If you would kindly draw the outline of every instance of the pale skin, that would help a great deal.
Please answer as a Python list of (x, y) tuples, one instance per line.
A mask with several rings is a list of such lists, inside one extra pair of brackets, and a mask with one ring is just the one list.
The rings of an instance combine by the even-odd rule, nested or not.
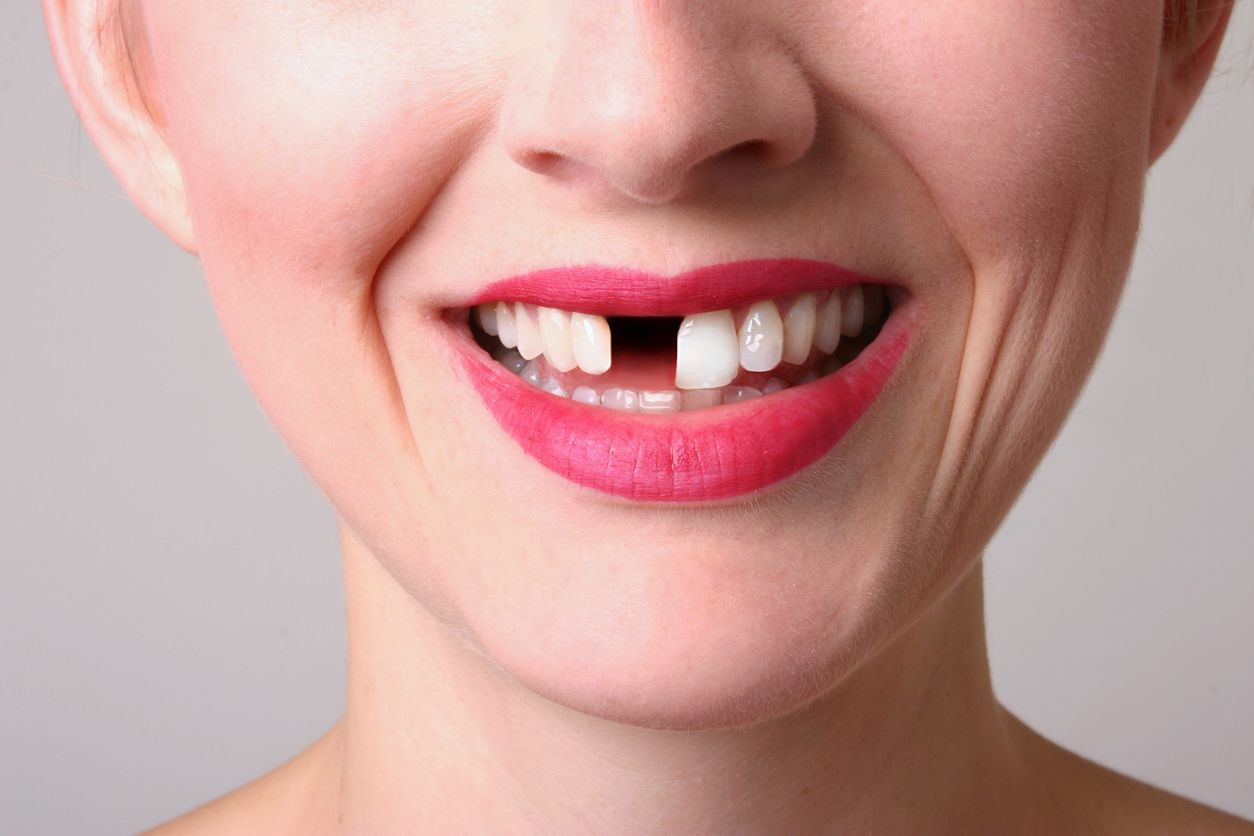
[[(882, 2), (467, 2), (307, 0), (132, 3), (135, 64), (99, 57), (100, 1), (44, 0), (55, 55), (85, 126), (143, 212), (200, 259), (224, 330), (261, 404), (341, 516), (350, 649), (347, 713), (319, 742), (270, 775), (159, 829), (171, 833), (1254, 833), (1253, 825), (1107, 770), (1047, 742), (997, 703), (984, 644), (980, 554), (1069, 411), (1105, 337), (1132, 256), (1145, 174), (1174, 138), (1210, 73), (1232, 6), (1206, 5), (1189, 29), (1165, 35), (1162, 9), (1143, 0)], [(660, 273), (759, 254), (812, 256), (901, 277), (927, 308), (914, 348), (880, 403), (821, 463), (758, 498), (683, 508), (632, 505), (571, 485), (519, 453), (441, 354), (436, 320), (456, 297), (500, 277), (569, 259), (638, 266)]]

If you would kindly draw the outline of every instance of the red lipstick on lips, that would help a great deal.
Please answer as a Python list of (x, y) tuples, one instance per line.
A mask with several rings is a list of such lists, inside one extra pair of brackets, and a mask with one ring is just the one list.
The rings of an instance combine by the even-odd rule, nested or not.
[[(633, 500), (660, 502), (711, 501), (749, 494), (797, 473), (826, 454), (854, 424), (880, 393), (908, 347), (912, 317), (903, 308), (892, 314), (879, 335), (847, 366), (807, 384), (739, 403), (691, 413), (652, 414), (624, 413), (553, 396), (520, 380), (468, 340), (457, 340), (454, 347), (471, 381), (496, 421), (526, 452), (548, 469), (582, 486)], [(670, 278), (620, 267), (580, 266), (545, 269), (501, 280), (485, 288), (468, 305), (503, 299), (609, 316), (674, 316), (740, 306), (762, 299), (855, 283), (873, 283), (873, 279), (826, 262), (800, 259), (763, 259), (708, 265)]]

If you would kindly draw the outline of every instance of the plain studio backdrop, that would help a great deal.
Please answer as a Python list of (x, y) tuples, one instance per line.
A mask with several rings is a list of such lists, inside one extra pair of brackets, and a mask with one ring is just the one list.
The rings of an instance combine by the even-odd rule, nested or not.
[[(242, 783), (285, 760), (325, 730), (342, 711), (345, 641), (334, 516), (254, 404), (215, 322), (197, 262), (171, 244), (127, 201), (83, 132), (54, 71), (37, 3), (5, 0), (0, 18), (0, 834), (133, 833)], [(1151, 176), (1139, 249), (1113, 332), (1072, 418), (986, 553), (987, 609), (994, 684), (1001, 701), (1045, 735), (1109, 767), (1212, 805), (1254, 819), (1254, 65), (1254, 3), (1239, 3), (1217, 71), (1186, 129)]]

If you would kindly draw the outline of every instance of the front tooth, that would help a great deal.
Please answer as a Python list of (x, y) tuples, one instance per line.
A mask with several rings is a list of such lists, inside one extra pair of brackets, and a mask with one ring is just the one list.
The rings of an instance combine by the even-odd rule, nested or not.
[(839, 343), (841, 335), (842, 309), (840, 294), (833, 289), (826, 301), (817, 309), (814, 332), (814, 345), (823, 353), (830, 354), (834, 351)]
[(514, 311), (518, 343), (517, 348), (524, 358), (530, 360), (543, 353), (544, 345), (535, 309), (517, 301)]
[(620, 411), (638, 411), (638, 396), (636, 390), (620, 388), (612, 388), (605, 391), (602, 395), (601, 402), (603, 406)]
[(772, 370), (778, 365), (782, 356), (784, 334), (783, 323), (776, 305), (771, 299), (757, 302), (750, 306), (739, 331), (740, 366), (749, 372), (760, 372)]
[(676, 386), (681, 389), (695, 389), (716, 388), (729, 384), (739, 372), (739, 348), (733, 316), (728, 309), (690, 315), (684, 318), (679, 329), (677, 339)]
[(673, 390), (651, 391), (643, 390), (639, 392), (639, 411), (649, 413), (668, 413), (681, 411), (680, 392)]
[(864, 302), (862, 290), (860, 285), (851, 285), (843, 304), (843, 312), (841, 326), (841, 332), (846, 336), (855, 337), (859, 335), (862, 329), (864, 318)]
[(606, 320), (603, 316), (571, 313), (572, 348), (575, 361), (583, 372), (596, 375), (605, 373), (611, 367), (611, 332)]
[(681, 411), (694, 411), (719, 405), (722, 397), (722, 389), (702, 389), (686, 390), (681, 393)]
[(513, 305), (504, 301), (496, 303), (496, 323), (498, 330), (497, 336), (503, 345), (508, 348), (514, 348), (518, 345), (516, 323)]
[(783, 360), (788, 363), (798, 365), (804, 363), (809, 356), (813, 342), (816, 318), (817, 299), (813, 293), (803, 293), (795, 299), (784, 318), (784, 339)]
[(538, 312), (539, 326), (544, 346), (544, 353), (549, 365), (561, 372), (571, 371), (576, 364), (572, 350), (571, 329), (571, 315), (563, 310), (545, 307), (539, 307)]

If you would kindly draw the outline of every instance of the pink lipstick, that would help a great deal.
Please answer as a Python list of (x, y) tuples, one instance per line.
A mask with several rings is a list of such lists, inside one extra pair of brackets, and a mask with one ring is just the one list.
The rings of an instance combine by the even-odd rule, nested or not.
[[(489, 412), (521, 449), (546, 468), (579, 485), (626, 499), (648, 502), (703, 502), (746, 496), (793, 476), (827, 454), (877, 399), (908, 349), (918, 307), (912, 300), (896, 306), (879, 332), (850, 362), (824, 377), (769, 395), (696, 412), (657, 414), (622, 412), (557, 396), (531, 386), (486, 354), (462, 327), (452, 331), (451, 347)], [(485, 301), (506, 300), (609, 316), (679, 316), (738, 306), (766, 298), (856, 284), (886, 283), (826, 262), (798, 259), (764, 259), (709, 265), (670, 278), (631, 269), (583, 266), (546, 269), (495, 282), (466, 302), (468, 307)]]

